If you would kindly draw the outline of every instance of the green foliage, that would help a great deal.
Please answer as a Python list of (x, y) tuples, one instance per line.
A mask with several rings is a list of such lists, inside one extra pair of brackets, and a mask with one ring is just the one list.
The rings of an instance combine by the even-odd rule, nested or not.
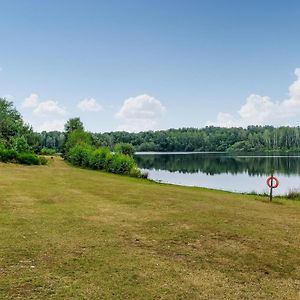
[(134, 148), (132, 144), (128, 143), (119, 143), (115, 145), (114, 151), (117, 153), (124, 154), (124, 155), (133, 156), (134, 154)]
[(121, 174), (130, 174), (130, 171), (136, 166), (135, 162), (133, 158), (127, 155), (121, 154), (115, 153), (117, 154), (112, 155), (112, 158), (110, 162), (107, 167), (107, 171), (112, 173)]
[(42, 148), (40, 152), (41, 155), (54, 155), (56, 154), (56, 150), (54, 149), (46, 148)]
[(4, 149), (0, 151), (0, 161), (3, 162), (14, 162), (12, 161), (16, 160), (17, 156), (18, 153), (15, 150), (11, 149)]
[(45, 161), (34, 154), (33, 155), (32, 151), (38, 149), (39, 142), (38, 135), (35, 134), (29, 126), (24, 123), (22, 118), (20, 114), (13, 106), (12, 102), (10, 102), (5, 99), (0, 98), (0, 161), (5, 162), (11, 162), (32, 165), (32, 164), (37, 165), (46, 163)]
[(66, 142), (64, 148), (64, 156), (67, 157), (68, 157), (70, 149), (71, 149), (77, 145), (83, 144), (86, 145), (92, 145), (92, 138), (91, 134), (79, 129), (73, 131), (69, 134), (68, 134), (66, 138)]
[(134, 167), (130, 170), (129, 175), (132, 177), (134, 177), (146, 179), (148, 178), (148, 172), (141, 172), (141, 170), (139, 168), (135, 167)]
[(248, 126), (248, 128), (232, 128), (206, 127), (201, 129), (191, 128), (172, 129), (159, 131), (152, 131), (135, 133), (121, 132), (113, 132), (93, 135), (93, 140), (97, 141), (97, 144), (107, 145), (112, 148), (119, 143), (131, 143), (136, 151), (156, 151), (160, 152), (189, 151), (219, 151), (223, 152), (230, 151), (234, 152), (281, 151), (300, 151), (300, 127), (283, 127), (275, 128), (271, 126)]
[(3, 139), (0, 139), (0, 151), (5, 149), (6, 147), (5, 143)]
[[(136, 133), (121, 132), (99, 133), (91, 134), (90, 143), (95, 147), (106, 147), (116, 151), (115, 147), (119, 144), (132, 144), (135, 151), (173, 152), (176, 151), (197, 151), (248, 152), (274, 152), (279, 151), (292, 152), (300, 150), (300, 127), (283, 127), (275, 128), (271, 126), (250, 126), (247, 128), (230, 128), (208, 127), (200, 129), (192, 128), (171, 129), (163, 131), (152, 131)], [(37, 148), (41, 149), (44, 147), (56, 149), (56, 152), (63, 152), (68, 136), (58, 132), (41, 132), (43, 133), (33, 135), (38, 135), (39, 143), (35, 141), (36, 137), (31, 137), (28, 143), (37, 153)], [(30, 137), (26, 137), (28, 141)]]
[(13, 149), (3, 149), (5, 150), (0, 150), (0, 161), (6, 163), (10, 162), (15, 163), (17, 163), (29, 165), (38, 165), (42, 164), (43, 165), (47, 163), (47, 160), (32, 153), (25, 153), (27, 152), (19, 153)]
[(89, 164), (90, 168), (100, 170), (104, 170), (108, 168), (107, 164), (111, 159), (112, 154), (108, 148), (102, 147), (104, 148), (99, 148), (93, 151), (90, 156), (90, 160)]
[[(31, 128), (23, 122), (22, 116), (20, 114), (13, 106), (13, 103), (6, 100), (7, 99), (0, 98), (0, 140), (5, 143), (5, 146), (9, 148), (14, 147), (19, 147), (23, 148), (28, 146), (28, 137), (33, 133)], [(16, 139), (20, 139), (17, 142)], [(21, 145), (17, 144), (21, 143)]]
[(39, 152), (44, 148), (51, 149), (55, 150), (55, 153), (60, 153), (63, 151), (63, 147), (65, 143), (65, 134), (61, 132), (56, 131), (48, 132), (43, 131), (42, 133), (35, 133), (36, 137), (38, 141), (38, 148), (37, 146)]
[(16, 152), (20, 153), (24, 152), (23, 153), (31, 152), (30, 146), (28, 145), (27, 141), (24, 136), (20, 136), (12, 138), (11, 142), (11, 146)]
[(98, 170), (105, 170), (105, 171), (117, 174), (132, 174), (130, 175), (136, 174), (141, 175), (137, 171), (133, 172), (134, 169), (137, 170), (137, 166), (134, 159), (131, 156), (118, 153), (111, 153), (108, 148), (103, 148), (93, 149), (90, 145), (86, 144), (78, 144), (69, 150), (67, 158), (70, 163), (74, 165), (93, 169)]
[(65, 131), (66, 135), (68, 135), (72, 132), (76, 130), (84, 131), (84, 127), (82, 122), (81, 122), (80, 118), (76, 117), (77, 118), (70, 118), (65, 125)]
[(24, 125), (22, 118), (19, 112), (13, 107), (13, 103), (6, 100), (7, 99), (0, 98), (0, 138), (9, 141), (11, 137), (13, 137), (19, 134), (23, 131), (25, 126)]
[(72, 164), (76, 166), (89, 167), (90, 163), (90, 158), (92, 150), (91, 146), (86, 144), (78, 144), (69, 150), (67, 158), (71, 163)]
[(21, 164), (32, 165), (40, 165), (41, 163), (40, 158), (37, 156), (31, 153), (19, 153), (18, 155), (17, 153), (16, 161)]

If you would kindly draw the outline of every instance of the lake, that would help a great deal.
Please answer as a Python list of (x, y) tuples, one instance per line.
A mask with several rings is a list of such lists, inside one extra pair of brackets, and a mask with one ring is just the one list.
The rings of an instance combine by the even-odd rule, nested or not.
[(248, 193), (253, 192), (261, 193), (268, 192), (266, 184), (266, 179), (274, 169), (274, 176), (278, 177), (280, 184), (278, 188), (274, 190), (274, 195), (282, 195), (292, 190), (300, 190), (300, 155), (232, 155), (224, 153), (136, 153), (135, 158), (139, 167), (149, 173), (149, 178), (159, 182), (190, 186), (204, 187), (229, 191)]

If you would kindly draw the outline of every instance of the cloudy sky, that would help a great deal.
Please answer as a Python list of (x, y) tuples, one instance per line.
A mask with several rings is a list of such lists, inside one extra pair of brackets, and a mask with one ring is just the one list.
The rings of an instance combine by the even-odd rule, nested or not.
[(79, 116), (88, 130), (101, 132), (116, 130), (135, 131), (184, 127), (202, 127), (207, 125), (228, 126), (246, 126), (250, 124), (299, 125), (300, 115), (300, 2), (295, 0), (244, 0), (191, 0), (187, 1), (171, 0), (109, 0), (58, 0), (47, 1), (33, 0), (2, 0), (0, 4), (0, 96), (12, 100), (25, 118), (37, 130), (61, 130), (67, 118)]

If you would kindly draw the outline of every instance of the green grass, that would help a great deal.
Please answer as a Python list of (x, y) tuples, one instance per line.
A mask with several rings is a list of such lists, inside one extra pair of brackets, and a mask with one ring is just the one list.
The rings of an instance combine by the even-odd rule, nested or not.
[(159, 184), (154, 182), (72, 167), (56, 157), (48, 166), (25, 166), (0, 163), (0, 299), (300, 299), (300, 202), (280, 199), (269, 204), (266, 197), (236, 194), (212, 190)]

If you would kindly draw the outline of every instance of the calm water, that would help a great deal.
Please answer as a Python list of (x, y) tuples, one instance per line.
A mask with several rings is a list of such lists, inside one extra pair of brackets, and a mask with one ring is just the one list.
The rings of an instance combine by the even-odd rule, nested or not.
[(267, 192), (266, 179), (270, 174), (272, 169), (274, 169), (274, 175), (278, 177), (280, 181), (280, 186), (274, 192), (275, 195), (280, 195), (292, 190), (300, 190), (300, 155), (230, 155), (222, 153), (145, 153), (136, 153), (136, 160), (140, 168), (149, 172), (149, 178), (161, 182), (190, 186), (195, 186), (219, 189), (238, 192), (256, 192), (260, 193)]

